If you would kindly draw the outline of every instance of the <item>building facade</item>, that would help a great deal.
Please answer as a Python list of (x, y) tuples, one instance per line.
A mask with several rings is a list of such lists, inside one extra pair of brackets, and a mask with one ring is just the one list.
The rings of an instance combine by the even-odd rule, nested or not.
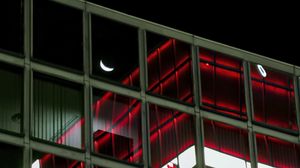
[(198, 167), (269, 168), (273, 167), (288, 168), (300, 168), (300, 136), (299, 83), (300, 67), (275, 60), (215, 42), (106, 8), (89, 1), (75, 0), (14, 0), (0, 3), (1, 14), (0, 43), (0, 159), (1, 167), (64, 168), (103, 167), (124, 168), (145, 167), (181, 168)]

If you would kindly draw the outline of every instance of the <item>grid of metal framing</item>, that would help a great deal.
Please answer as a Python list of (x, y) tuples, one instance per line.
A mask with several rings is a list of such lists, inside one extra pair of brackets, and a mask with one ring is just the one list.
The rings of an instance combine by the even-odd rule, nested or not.
[[(299, 85), (300, 67), (282, 62), (212, 41), (151, 22), (131, 16), (91, 3), (81, 0), (52, 0), (62, 4), (82, 10), (83, 18), (84, 62), (84, 74), (81, 75), (38, 63), (31, 60), (33, 44), (32, 41), (32, 0), (24, 0), (24, 37), (24, 58), (13, 57), (4, 53), (0, 53), (0, 61), (6, 63), (24, 68), (24, 83), (23, 130), (24, 136), (11, 135), (0, 132), (0, 141), (22, 147), (24, 149), (23, 156), (23, 167), (31, 167), (32, 160), (32, 150), (36, 150), (47, 153), (51, 153), (60, 156), (71, 159), (85, 162), (86, 167), (90, 167), (94, 165), (109, 167), (136, 167), (136, 166), (112, 159), (91, 155), (92, 144), (91, 121), (92, 115), (91, 111), (92, 88), (96, 88), (109, 91), (139, 99), (142, 103), (142, 125), (143, 147), (143, 167), (151, 167), (150, 143), (149, 141), (150, 133), (147, 131), (149, 126), (149, 115), (147, 107), (147, 103), (152, 103), (184, 112), (192, 115), (196, 117), (196, 167), (205, 167), (204, 158), (204, 143), (203, 118), (218, 121), (234, 126), (248, 130), (249, 145), (251, 162), (251, 168), (257, 168), (257, 157), (255, 133), (264, 134), (285, 140), (294, 143), (300, 144), (300, 130), (298, 136), (291, 135), (257, 125), (252, 123), (253, 111), (250, 70), (250, 63), (258, 63), (294, 75), (294, 79), (297, 120), (298, 126), (300, 129), (299, 97)], [(41, 143), (30, 138), (30, 124), (33, 118), (30, 118), (30, 114), (33, 109), (33, 71), (42, 73), (80, 84), (84, 86), (84, 117), (86, 122), (84, 127), (85, 137), (85, 151), (71, 149), (63, 146), (54, 145)], [(137, 91), (90, 78), (91, 66), (91, 36), (90, 32), (91, 18), (91, 14), (97, 15), (130, 25), (138, 28), (139, 42), (139, 58), (141, 91)], [(195, 107), (184, 105), (165, 99), (146, 94), (147, 82), (147, 68), (146, 31), (148, 31), (180, 40), (190, 44), (191, 46), (193, 66), (193, 81), (195, 100)], [(198, 46), (225, 54), (241, 59), (245, 68), (244, 78), (245, 80), (245, 93), (248, 121), (245, 122), (202, 110), (200, 110), (201, 101), (201, 77), (199, 71), (199, 67)]]

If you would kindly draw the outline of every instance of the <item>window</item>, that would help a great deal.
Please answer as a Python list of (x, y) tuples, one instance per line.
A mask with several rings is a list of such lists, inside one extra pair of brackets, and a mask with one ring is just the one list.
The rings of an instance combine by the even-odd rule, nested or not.
[(166, 97), (173, 99), (179, 100), (186, 103), (193, 104), (193, 88), (192, 73), (190, 45), (177, 40), (164, 37), (155, 34), (147, 33), (147, 47), (148, 55), (147, 59), (148, 65), (148, 92)]
[(283, 129), (291, 130), (296, 132), (298, 129), (296, 119), (294, 90), (293, 79), (291, 75), (285, 74), (281, 72), (275, 71), (269, 68), (265, 67), (264, 68), (266, 72), (267, 76), (263, 77), (259, 74), (256, 64), (252, 64), (251, 69), (251, 76), (253, 97), (254, 113), (254, 119), (259, 123), (261, 123), (267, 126), (271, 126)]
[(13, 168), (11, 167), (18, 168), (22, 168), (23, 166), (23, 149), (19, 147), (13, 146), (8, 144), (0, 143), (0, 162), (1, 168)]
[(46, 76), (41, 74), (35, 73), (34, 78), (33, 89), (34, 87), (33, 112), (32, 135), (36, 138), (52, 142), (78, 148), (84, 148), (84, 134), (83, 129), (84, 129), (83, 106), (83, 90), (82, 86)]
[(19, 54), (23, 54), (23, 40), (24, 33), (23, 24), (23, 0), (13, 0), (11, 1), (1, 1), (0, 4), (0, 18), (1, 22), (0, 33), (0, 50)]
[(126, 161), (130, 163), (142, 163), (142, 146), (141, 123), (141, 102), (136, 99), (109, 92), (102, 91), (94, 89), (93, 92), (93, 132), (94, 152), (97, 153), (107, 155), (120, 160)]
[(33, 13), (34, 17), (33, 24), (33, 57), (40, 61), (49, 63), (57, 65), (61, 67), (66, 67), (69, 69), (81, 71), (83, 70), (83, 40), (82, 11), (69, 7), (47, 0), (33, 0)]
[(176, 167), (179, 165), (180, 167), (191, 168), (196, 165), (195, 146), (195, 132), (194, 117), (188, 114), (177, 111), (170, 109), (165, 108), (152, 104), (149, 105), (150, 121), (150, 131), (151, 153), (151, 162), (153, 168), (157, 168), (164, 167), (162, 168)]
[(233, 116), (242, 119), (247, 119), (245, 103), (244, 84), (243, 70), (242, 61), (235, 59), (219, 53), (203, 49), (200, 49), (199, 53), (200, 61), (201, 82), (202, 100), (203, 108), (211, 111), (215, 111), (223, 114)]
[(259, 165), (266, 166), (282, 168), (296, 168), (300, 167), (300, 146), (299, 144), (295, 144), (288, 142), (275, 138), (268, 136), (260, 134), (257, 134), (256, 137), (257, 151), (258, 155), (258, 159)]
[(22, 111), (23, 103), (23, 80), (22, 69), (17, 67), (11, 66), (1, 63), (0, 64), (0, 76), (1, 80), (0, 85), (0, 129), (20, 133), (21, 131), (23, 119), (23, 109)]
[(84, 163), (79, 161), (67, 159), (62, 157), (57, 156), (53, 154), (47, 154), (36, 151), (33, 151), (32, 160), (32, 164), (31, 168), (85, 168), (85, 167)]
[(228, 125), (210, 120), (204, 120), (204, 134), (205, 156), (205, 160), (206, 166), (222, 168), (233, 167), (246, 168), (250, 168), (249, 144), (248, 139), (248, 134), (247, 130), (245, 130)]
[(97, 16), (92, 15), (92, 74), (105, 80), (116, 83), (131, 87), (138, 88), (140, 87), (139, 74), (138, 36), (138, 32), (136, 28), (132, 27)]

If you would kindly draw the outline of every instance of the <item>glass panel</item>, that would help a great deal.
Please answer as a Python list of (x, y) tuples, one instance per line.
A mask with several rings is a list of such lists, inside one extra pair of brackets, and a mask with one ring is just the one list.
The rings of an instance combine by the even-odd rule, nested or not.
[(84, 163), (79, 161), (67, 159), (62, 157), (57, 156), (53, 154), (47, 154), (35, 151), (33, 151), (32, 160), (32, 164), (31, 168), (85, 168), (85, 167)]
[(138, 163), (142, 162), (142, 146), (141, 123), (141, 102), (136, 99), (125, 96), (120, 95), (110, 92), (100, 91), (93, 89), (93, 130), (94, 152), (110, 156), (120, 160), (123, 160), (132, 163)]
[(0, 50), (5, 51), (22, 54), (23, 52), (23, 38), (24, 34), (23, 29), (23, 0), (10, 0), (6, 1), (1, 1), (0, 4), (0, 18), (1, 22), (0, 31)]
[(23, 77), (22, 70), (12, 66), (0, 63), (0, 76), (1, 80), (0, 85), (0, 129), (20, 133), (21, 131), (22, 124), (23, 120), (23, 109), (22, 111), (23, 103)]
[(57, 65), (63, 68), (65, 67), (80, 71), (84, 70), (83, 69), (83, 40), (82, 11), (69, 7), (63, 5), (58, 3), (52, 2), (48, 0), (34, 0), (33, 3), (34, 6), (33, 11), (34, 18), (33, 29), (33, 44), (34, 48), (33, 53), (34, 58), (39, 60)]
[(244, 84), (243, 70), (242, 61), (232, 58), (216, 52), (210, 51), (204, 49), (200, 49), (200, 66), (201, 78), (202, 96), (202, 100), (203, 108), (211, 111), (215, 111), (223, 114), (232, 116), (237, 117), (243, 119), (247, 119), (245, 103)]
[(175, 99), (191, 104), (193, 103), (193, 90), (192, 73), (191, 58), (190, 45), (177, 40), (164, 37), (151, 33), (147, 33), (147, 47), (148, 55), (147, 59), (148, 65), (148, 91), (155, 94), (170, 98)]
[(243, 168), (247, 168), (250, 164), (249, 149), (248, 134), (247, 130), (245, 130), (228, 125), (210, 120), (204, 120), (204, 134), (205, 156), (205, 160), (206, 166), (222, 168), (235, 167)]
[(253, 97), (254, 113), (254, 118), (257, 122), (284, 129), (294, 130), (296, 132), (298, 129), (296, 120), (295, 103), (294, 87), (293, 82), (293, 76), (279, 72), (263, 66), (267, 76), (263, 77), (259, 72), (256, 64), (252, 64), (251, 69), (251, 76)]
[(164, 168), (174, 167), (174, 168), (178, 166), (186, 168), (191, 168), (196, 165), (195, 146), (195, 132), (194, 117), (188, 114), (173, 110), (164, 108), (153, 104), (149, 104), (150, 122), (150, 130), (151, 152), (151, 157), (152, 167), (155, 168), (163, 167)]
[(33, 137), (56, 143), (78, 148), (84, 148), (84, 136), (83, 99), (83, 91), (82, 87), (75, 84), (45, 76), (40, 74), (34, 74), (34, 81), (33, 85), (34, 90), (33, 109), (33, 114), (32, 133)]
[(92, 15), (92, 67), (93, 75), (114, 82), (128, 86), (138, 88), (140, 87), (139, 74), (139, 66), (138, 43), (138, 32), (136, 28), (132, 27), (116, 22), (97, 16)]
[(19, 147), (17, 147), (10, 145), (2, 143), (0, 143), (0, 162), (1, 168), (22, 168), (23, 166), (23, 149)]
[(258, 156), (259, 168), (269, 167), (286, 168), (299, 168), (300, 166), (300, 146), (299, 144), (295, 144), (285, 141), (268, 136), (260, 134), (256, 135), (257, 150)]

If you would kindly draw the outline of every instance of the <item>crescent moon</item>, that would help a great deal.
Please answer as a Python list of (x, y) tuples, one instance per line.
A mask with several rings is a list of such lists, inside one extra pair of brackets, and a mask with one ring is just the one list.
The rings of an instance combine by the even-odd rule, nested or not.
[(104, 64), (101, 59), (100, 61), (100, 65), (101, 69), (107, 72), (110, 72), (114, 70), (114, 68), (109, 67), (105, 65)]

